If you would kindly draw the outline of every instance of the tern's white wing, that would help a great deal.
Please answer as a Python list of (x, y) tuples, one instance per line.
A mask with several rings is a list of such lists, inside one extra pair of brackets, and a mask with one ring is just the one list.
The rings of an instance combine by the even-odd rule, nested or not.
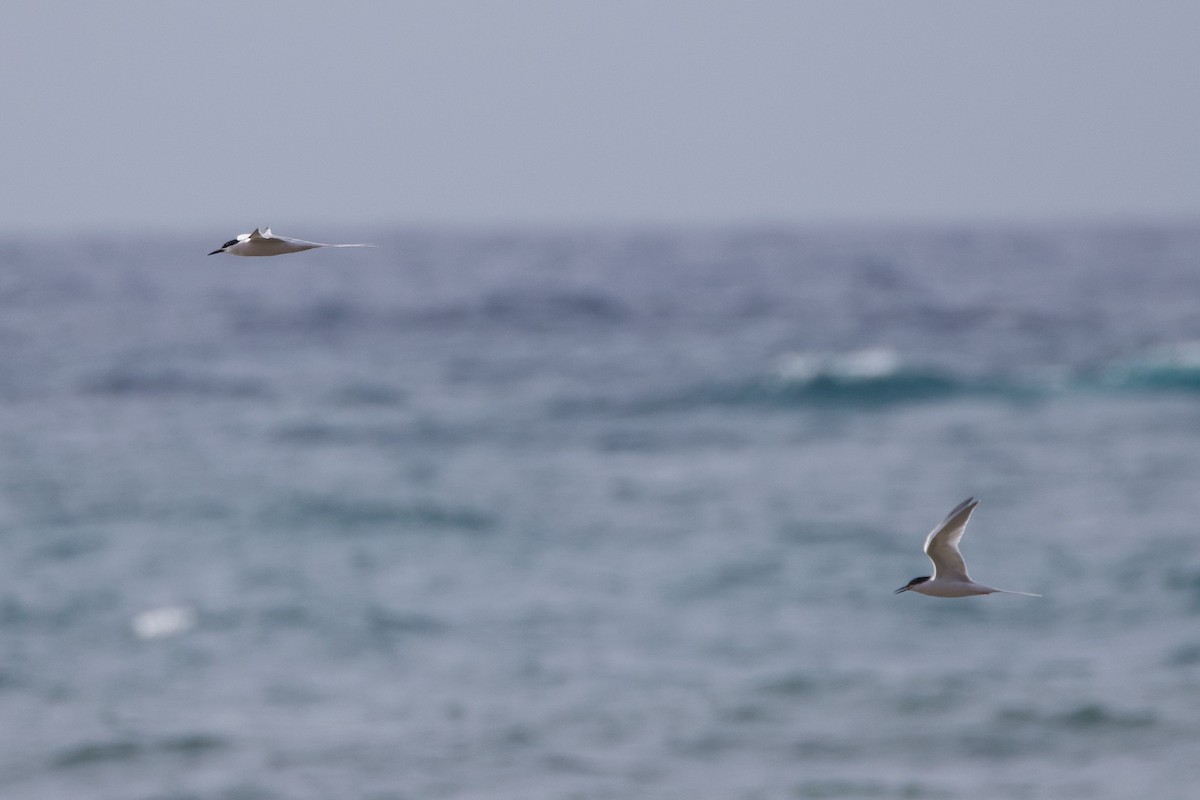
[(949, 514), (938, 526), (931, 531), (926, 540), (924, 550), (934, 564), (934, 579), (962, 580), (970, 581), (964, 561), (959, 551), (959, 545), (969, 518), (978, 503), (974, 498), (969, 498), (953, 510)]
[(250, 233), (251, 240), (274, 240), (299, 245), (310, 245), (314, 247), (320, 247), (331, 246), (326, 244), (308, 241), (274, 234), (269, 227), (261, 228), (261, 227)]
[(341, 248), (342, 247), (372, 247), (375, 245), (369, 244), (361, 244), (357, 243), (351, 244), (331, 244), (314, 242), (290, 237), (273, 234), (267, 228), (266, 235), (270, 237), (293, 245), (302, 246), (310, 248), (323, 247)]
[(270, 234), (270, 237), (281, 241), (293, 244), (306, 245), (311, 245), (317, 247), (329, 246), (324, 244), (290, 237), (273, 234)]

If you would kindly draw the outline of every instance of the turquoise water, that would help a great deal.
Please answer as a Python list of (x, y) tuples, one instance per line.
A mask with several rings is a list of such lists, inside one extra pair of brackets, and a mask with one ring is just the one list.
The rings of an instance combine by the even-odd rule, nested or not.
[[(26, 798), (238, 799), (597, 798), (1192, 798), (1200, 783), (1200, 231), (1198, 227), (366, 232), (377, 250), (316, 252), (272, 259), (205, 258), (227, 231), (148, 240), (0, 241), (0, 488), (0, 796)], [(981, 499), (962, 548), (977, 580), (1046, 596), (941, 600), (891, 592), (928, 568), (920, 547), (927, 530), (970, 494)]]

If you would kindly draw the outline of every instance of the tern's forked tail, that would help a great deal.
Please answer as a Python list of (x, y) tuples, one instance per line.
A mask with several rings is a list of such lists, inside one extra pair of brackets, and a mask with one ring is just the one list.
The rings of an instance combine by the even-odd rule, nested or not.
[(1041, 598), (1044, 595), (1033, 593), (1009, 590), (996, 589), (992, 588), (993, 593), (1001, 593), (1024, 596)]

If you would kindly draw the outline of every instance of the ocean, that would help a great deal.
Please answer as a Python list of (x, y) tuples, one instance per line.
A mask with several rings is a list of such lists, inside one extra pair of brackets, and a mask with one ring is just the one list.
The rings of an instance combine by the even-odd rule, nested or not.
[[(0, 797), (27, 800), (628, 800), (1197, 798), (1200, 782), (1200, 226), (1181, 224), (898, 226), (356, 231), (379, 247), (256, 259), (204, 255), (232, 232), (0, 239)], [(927, 532), (968, 495), (980, 498), (962, 547), (975, 580), (1044, 597), (930, 598), (892, 592), (930, 569), (920, 547)], [(277, 226), (282, 234), (338, 240), (335, 233)]]

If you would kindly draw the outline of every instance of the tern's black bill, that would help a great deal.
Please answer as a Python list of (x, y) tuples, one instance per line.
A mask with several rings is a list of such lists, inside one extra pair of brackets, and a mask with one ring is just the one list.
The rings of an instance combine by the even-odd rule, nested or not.
[(905, 586), (900, 588), (894, 591), (894, 595), (895, 594), (901, 593), (907, 591), (912, 587), (911, 586)]
[(217, 254), (223, 252), (223, 250), (222, 249), (218, 249), (209, 253), (208, 255), (212, 255)]

